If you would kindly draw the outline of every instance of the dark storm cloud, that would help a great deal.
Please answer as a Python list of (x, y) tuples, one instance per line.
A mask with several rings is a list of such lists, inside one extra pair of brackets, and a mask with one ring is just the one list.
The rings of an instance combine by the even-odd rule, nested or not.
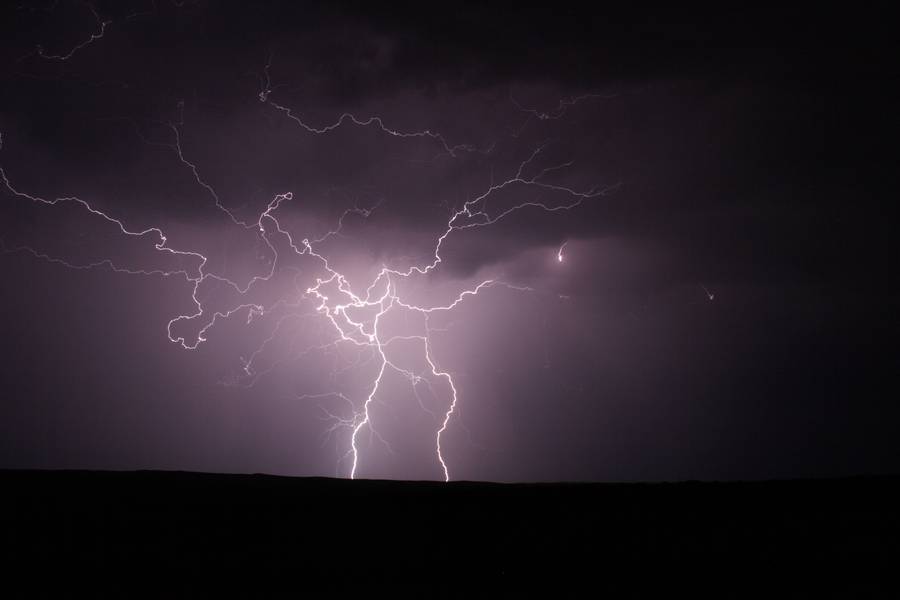
[[(56, 173), (49, 194), (66, 194), (76, 187), (95, 198), (185, 218), (212, 219), (209, 199), (185, 171), (175, 172), (171, 149), (136, 143), (139, 134), (156, 143), (171, 144), (172, 132), (157, 123), (185, 118), (184, 146), (231, 206), (247, 206), (250, 215), (286, 188), (304, 192), (305, 208), (334, 205), (326, 196), (335, 183), (391, 196), (391, 217), (436, 228), (430, 203), (457, 203), (484, 188), (487, 163), (477, 155), (405, 176), (403, 188), (396, 185), (397, 162), (426, 159), (437, 147), (398, 147), (398, 156), (372, 161), (373, 149), (385, 140), (372, 136), (369, 148), (352, 132), (338, 132), (329, 140), (302, 138), (281, 115), (256, 100), (265, 63), (271, 55), (273, 96), (314, 123), (329, 124), (343, 110), (385, 115), (396, 128), (434, 128), (453, 142), (488, 147), (520, 124), (508, 98), (518, 87), (539, 85), (536, 97), (552, 109), (552, 98), (585, 91), (603, 91), (618, 96), (572, 110), (562, 132), (539, 122), (529, 124), (523, 146), (557, 135), (563, 152), (589, 154), (588, 170), (607, 182), (622, 181), (624, 197), (597, 202), (601, 218), (573, 219), (577, 235), (596, 236), (616, 227), (698, 244), (688, 252), (693, 263), (720, 255), (709, 235), (728, 237), (736, 259), (798, 274), (823, 250), (825, 236), (811, 235), (807, 256), (797, 244), (776, 248), (794, 230), (840, 228), (819, 214), (804, 224), (802, 206), (826, 206), (836, 219), (847, 192), (858, 193), (859, 173), (847, 172), (846, 160), (857, 148), (828, 148), (834, 128), (846, 128), (839, 118), (848, 99), (830, 92), (843, 87), (849, 95), (874, 67), (860, 60), (852, 73), (839, 67), (868, 51), (831, 36), (811, 54), (804, 48), (831, 34), (829, 20), (810, 20), (800, 11), (762, 12), (748, 9), (696, 18), (675, 10), (647, 12), (602, 7), (589, 13), (513, 7), (487, 9), (474, 7), (430, 17), (415, 4), (396, 6), (388, 13), (361, 6), (277, 4), (258, 9), (227, 3), (159, 7), (144, 16), (138, 7), (98, 6), (98, 13), (113, 21), (103, 42), (118, 49), (113, 57), (99, 45), (85, 48), (71, 67), (27, 57), (35, 43), (69, 45), (93, 29), (91, 16), (75, 4), (56, 11), (11, 11), (12, 23), (25, 25), (8, 42), (4, 133), (8, 145), (18, 140), (17, 154)], [(557, 243), (562, 235), (524, 226), (514, 233), (518, 244)], [(833, 80), (821, 77), (824, 63), (837, 58)], [(522, 157), (510, 156), (495, 169), (509, 172)], [(460, 186), (460, 174), (480, 178)], [(785, 206), (798, 216), (781, 220)], [(477, 115), (489, 105), (494, 119)], [(617, 216), (608, 208), (628, 203)], [(845, 226), (861, 227), (851, 214)], [(480, 265), (459, 263), (465, 273)], [(91, 185), (72, 185), (87, 176)]]
[[(248, 279), (268, 258), (254, 231), (237, 232), (175, 152), (172, 124), (178, 124), (183, 154), (237, 217), (255, 219), (277, 193), (294, 192), (279, 214), (298, 236), (323, 236), (349, 206), (375, 209), (366, 219), (349, 216), (344, 234), (321, 246), (354, 281), (362, 281), (384, 263), (397, 266), (428, 257), (450, 211), (512, 175), (537, 146), (543, 148), (531, 172), (568, 162), (546, 180), (575, 189), (616, 186), (568, 212), (517, 211), (491, 227), (454, 232), (443, 248), (444, 263), (415, 294), (437, 301), (488, 275), (537, 290), (528, 296), (497, 288), (466, 307), (434, 342), (448, 368), (459, 373), (461, 429), (448, 440), (464, 476), (489, 479), (649, 478), (799, 475), (891, 469), (887, 426), (897, 409), (876, 399), (879, 384), (895, 391), (896, 354), (888, 350), (897, 331), (893, 197), (892, 100), (879, 91), (892, 75), (886, 18), (849, 19), (844, 13), (743, 5), (691, 13), (686, 7), (524, 5), (320, 3), (157, 2), (153, 3), (38, 3), (4, 8), (0, 84), (0, 164), (17, 188), (45, 197), (77, 195), (141, 228), (160, 223), (176, 246), (192, 245), (210, 257), (210, 268)], [(4, 293), (5, 333), (22, 356), (4, 362), (4, 382), (15, 400), (5, 404), (4, 465), (160, 466), (331, 474), (333, 448), (321, 450), (322, 423), (314, 407), (284, 399), (318, 382), (328, 360), (311, 358), (244, 392), (212, 386), (229, 378), (267, 332), (230, 323), (210, 334), (220, 341), (186, 357), (169, 345), (160, 329), (172, 315), (192, 309), (186, 283), (66, 271), (21, 255), (3, 255)], [(25, 207), (4, 191), (0, 235), (8, 248), (27, 243), (82, 264), (108, 257), (129, 265), (156, 265), (148, 240), (125, 240), (71, 208)], [(438, 131), (449, 145), (471, 145), (450, 157), (435, 139), (396, 139), (373, 127), (342, 126), (323, 136), (308, 133), (274, 105), (278, 104), (317, 128), (333, 123), (345, 110), (363, 118), (376, 115), (396, 131)], [(371, 474), (392, 475), (391, 464), (405, 460), (402, 472), (429, 478), (433, 465), (417, 459), (426, 442), (397, 433), (404, 459), (373, 453)], [(528, 200), (564, 203), (561, 195), (514, 185), (489, 198), (494, 211)], [(91, 8), (110, 22), (103, 36), (64, 61), (41, 59), (35, 47), (62, 54), (98, 30)], [(398, 405), (380, 407), (388, 431), (403, 431), (403, 418), (389, 411), (415, 402), (401, 383), (389, 384)], [(103, 416), (144, 440), (139, 447), (99, 422)], [(570, 106), (558, 102), (587, 92), (599, 95)], [(315, 326), (297, 323), (297, 335), (322, 335)], [(124, 390), (137, 394), (132, 404), (109, 400)], [(142, 358), (125, 360), (120, 349), (134, 347)], [(158, 440), (173, 436), (194, 441), (170, 446)], [(273, 286), (290, 283), (286, 271)], [(555, 260), (565, 242), (566, 261)]]

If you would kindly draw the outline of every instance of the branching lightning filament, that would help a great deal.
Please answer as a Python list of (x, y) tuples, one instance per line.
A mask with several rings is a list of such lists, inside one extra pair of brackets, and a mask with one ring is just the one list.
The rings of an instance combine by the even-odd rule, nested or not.
[[(301, 397), (334, 396), (351, 406), (350, 417), (326, 411), (332, 423), (331, 431), (345, 430), (349, 433), (345, 457), (346, 475), (353, 479), (360, 475), (364, 433), (381, 439), (371, 406), (382, 398), (385, 374), (395, 373), (408, 380), (418, 399), (420, 385), (446, 396), (445, 409), (434, 413), (420, 402), (420, 406), (434, 415), (434, 462), (442, 479), (451, 479), (451, 462), (446, 455), (445, 435), (453, 424), (460, 398), (454, 376), (438, 360), (429, 319), (437, 314), (447, 313), (498, 286), (524, 291), (531, 288), (495, 279), (486, 279), (437, 305), (420, 305), (404, 295), (401, 284), (440, 269), (443, 244), (456, 232), (491, 226), (515, 212), (533, 210), (552, 212), (573, 210), (584, 202), (607, 194), (615, 186), (601, 186), (579, 189), (550, 182), (546, 175), (571, 167), (570, 162), (540, 166), (547, 145), (539, 145), (502, 180), (492, 182), (479, 193), (450, 212), (440, 234), (434, 239), (430, 258), (400, 268), (383, 265), (363, 289), (355, 289), (322, 248), (325, 241), (340, 235), (346, 218), (352, 215), (366, 220), (381, 204), (348, 208), (330, 231), (313, 239), (296, 237), (280, 216), (284, 205), (298, 201), (292, 191), (279, 192), (254, 219), (241, 219), (225, 205), (182, 148), (183, 120), (167, 124), (172, 137), (166, 145), (230, 224), (256, 236), (267, 258), (267, 266), (244, 282), (212, 271), (209, 257), (199, 250), (171, 246), (163, 227), (131, 228), (124, 220), (77, 196), (45, 198), (19, 190), (12, 174), (0, 167), (3, 186), (13, 198), (47, 206), (74, 205), (104, 226), (111, 226), (119, 235), (139, 243), (151, 243), (154, 251), (180, 259), (181, 268), (134, 268), (117, 264), (111, 258), (79, 265), (28, 246), (4, 249), (30, 252), (33, 256), (75, 269), (108, 268), (118, 273), (181, 278), (189, 285), (194, 311), (174, 316), (167, 324), (168, 340), (191, 352), (207, 341), (207, 335), (218, 323), (240, 315), (248, 321), (283, 310), (306, 308), (308, 313), (287, 312), (280, 315), (271, 333), (252, 353), (242, 359), (242, 378), (250, 385), (269, 370), (257, 366), (260, 357), (277, 336), (301, 319), (316, 319), (330, 330), (330, 338), (293, 354), (300, 357), (314, 351), (346, 347), (370, 353), (375, 370), (364, 397), (353, 398), (341, 391), (305, 395)], [(430, 140), (444, 156), (455, 157), (461, 152), (476, 152), (475, 145), (449, 143), (444, 135), (427, 130), (407, 131), (388, 126), (382, 117), (344, 113), (329, 125), (311, 126), (289, 107), (273, 101), (268, 64), (259, 100), (283, 117), (285, 126), (296, 127), (301, 135), (325, 136), (342, 127), (375, 128), (392, 137)], [(254, 292), (269, 281), (289, 260), (310, 260), (319, 274), (309, 286), (295, 280), (293, 293), (268, 303), (254, 299)], [(488, 200), (499, 192), (514, 192), (536, 190), (559, 200), (528, 199), (489, 212)], [(417, 317), (421, 331), (411, 335), (390, 335), (384, 322), (388, 315), (403, 312)], [(396, 362), (392, 346), (401, 342), (415, 346), (425, 368), (419, 373)], [(544, 112), (517, 107), (537, 120), (561, 119), (574, 104), (600, 96), (586, 95), (561, 101), (556, 109)], [(204, 287), (213, 284), (226, 287), (235, 300), (226, 307), (212, 309), (203, 295)], [(81, 47), (101, 37), (108, 22), (97, 17), (99, 31), (85, 43), (62, 55), (39, 54), (46, 59), (67, 60)], [(194, 337), (178, 332), (186, 322), (201, 325)], [(558, 248), (557, 260), (562, 263), (567, 242)], [(5, 151), (13, 144), (7, 139)]]

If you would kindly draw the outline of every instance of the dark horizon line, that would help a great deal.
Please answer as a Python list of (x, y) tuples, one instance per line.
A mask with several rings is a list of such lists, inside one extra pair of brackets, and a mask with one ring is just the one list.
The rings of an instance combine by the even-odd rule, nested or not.
[(868, 473), (859, 473), (847, 475), (799, 477), (778, 477), (763, 479), (695, 479), (649, 480), (577, 480), (531, 481), (457, 480), (444, 481), (423, 479), (358, 478), (319, 476), (285, 475), (262, 472), (222, 472), (169, 469), (80, 469), (58, 468), (10, 468), (0, 467), (0, 478), (7, 475), (34, 474), (47, 475), (51, 474), (111, 476), (117, 475), (178, 476), (206, 478), (248, 478), (313, 482), (337, 482), (340, 486), (344, 483), (414, 485), (432, 485), (436, 487), (459, 486), (463, 485), (511, 487), (546, 487), (563, 486), (586, 487), (621, 486), (708, 485), (714, 484), (735, 485), (810, 483), (833, 483), (857, 481), (883, 481), (900, 480), (900, 472)]

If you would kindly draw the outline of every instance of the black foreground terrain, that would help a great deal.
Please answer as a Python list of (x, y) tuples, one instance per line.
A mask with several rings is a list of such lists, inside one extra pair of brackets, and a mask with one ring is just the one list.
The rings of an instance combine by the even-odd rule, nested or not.
[(521, 485), (364, 481), (156, 472), (0, 471), (3, 545), (8, 597), (62, 596), (259, 597), (435, 597), (597, 597), (613, 590), (611, 597), (643, 597), (649, 592), (663, 592), (666, 597), (825, 597), (900, 597), (900, 477), (741, 483), (571, 484)]

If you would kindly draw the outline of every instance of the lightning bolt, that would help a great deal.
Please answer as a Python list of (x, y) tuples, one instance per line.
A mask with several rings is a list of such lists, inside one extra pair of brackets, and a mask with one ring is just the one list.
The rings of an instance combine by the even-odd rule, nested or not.
[[(352, 215), (365, 220), (380, 208), (380, 201), (367, 207), (355, 206), (344, 211), (334, 228), (319, 236), (298, 238), (279, 220), (279, 210), (295, 199), (292, 191), (279, 192), (254, 219), (239, 219), (223, 202), (182, 147), (183, 113), (179, 121), (167, 123), (172, 141), (164, 143), (232, 226), (250, 232), (260, 242), (269, 266), (242, 283), (209, 269), (209, 257), (196, 249), (172, 247), (162, 227), (130, 228), (123, 220), (78, 197), (45, 198), (18, 190), (1, 166), (2, 185), (13, 197), (48, 207), (72, 204), (133, 242), (151, 245), (155, 252), (177, 258), (183, 266), (175, 269), (128, 267), (107, 259), (82, 264), (71, 262), (27, 246), (3, 247), (6, 252), (24, 251), (38, 258), (74, 269), (106, 268), (121, 274), (182, 278), (188, 285), (194, 311), (174, 316), (166, 326), (168, 339), (188, 351), (197, 350), (217, 323), (242, 314), (248, 323), (267, 314), (279, 316), (271, 332), (246, 359), (241, 357), (243, 376), (249, 386), (270, 369), (257, 368), (256, 362), (282, 334), (314, 317), (330, 332), (325, 339), (289, 354), (293, 359), (317, 351), (337, 352), (344, 347), (357, 350), (357, 359), (349, 368), (374, 360), (377, 369), (359, 402), (341, 390), (299, 396), (306, 399), (337, 398), (350, 406), (350, 417), (325, 410), (332, 423), (329, 432), (349, 431), (349, 442), (343, 458), (349, 465), (346, 475), (355, 479), (360, 473), (364, 433), (388, 444), (378, 431), (371, 408), (380, 398), (385, 376), (392, 371), (409, 381), (421, 407), (436, 417), (434, 436), (435, 461), (445, 482), (451, 477), (443, 441), (459, 406), (459, 390), (451, 372), (441, 367), (434, 351), (431, 316), (448, 312), (497, 286), (527, 292), (533, 288), (488, 278), (437, 305), (420, 305), (405, 296), (397, 285), (435, 271), (443, 263), (442, 248), (453, 233), (493, 225), (511, 214), (526, 210), (539, 210), (550, 213), (573, 210), (586, 201), (607, 195), (619, 184), (580, 189), (546, 181), (546, 175), (571, 167), (572, 161), (540, 166), (547, 143), (539, 145), (506, 178), (491, 184), (450, 213), (441, 233), (435, 238), (430, 257), (401, 268), (383, 265), (363, 289), (354, 289), (344, 273), (334, 267), (321, 247), (325, 241), (340, 235), (346, 219)], [(429, 129), (408, 131), (388, 126), (380, 115), (360, 116), (346, 112), (329, 124), (314, 126), (302, 119), (294, 110), (272, 100), (271, 55), (265, 67), (258, 98), (307, 135), (326, 136), (341, 127), (375, 127), (393, 138), (430, 140), (442, 154), (455, 159), (459, 153), (477, 151), (472, 144), (453, 144), (442, 134)], [(279, 272), (293, 269), (289, 260), (312, 260), (319, 270), (313, 284), (304, 286), (296, 275), (290, 293), (268, 304), (255, 298), (256, 293)], [(527, 199), (496, 211), (488, 210), (488, 200), (500, 191), (536, 190), (564, 200)], [(419, 334), (391, 336), (385, 329), (385, 316), (395, 312), (418, 317), (421, 323)], [(417, 344), (425, 369), (420, 371), (403, 367), (395, 360), (391, 347), (401, 341)], [(446, 407), (436, 413), (426, 407), (417, 388), (425, 384), (436, 397), (435, 383), (446, 385)], [(562, 118), (573, 104), (601, 95), (585, 95), (562, 101), (549, 113), (526, 109), (532, 119), (548, 120)], [(213, 285), (223, 288), (233, 297), (226, 307), (210, 308), (204, 290)], [(102, 21), (94, 10), (100, 29), (91, 38), (64, 55), (40, 55), (47, 59), (67, 60), (79, 49), (102, 36), (108, 21)], [(192, 339), (175, 331), (180, 324), (196, 322), (200, 327)], [(561, 263), (566, 242), (559, 249), (556, 256)]]
[(48, 54), (44, 49), (42, 45), (37, 45), (35, 52), (38, 56), (44, 59), (54, 61), (68, 61), (80, 50), (100, 39), (104, 37), (107, 27), (113, 22), (110, 20), (104, 20), (92, 5), (87, 5), (95, 20), (97, 25), (97, 29), (96, 33), (92, 33), (87, 39), (75, 45), (67, 52), (63, 54)]

